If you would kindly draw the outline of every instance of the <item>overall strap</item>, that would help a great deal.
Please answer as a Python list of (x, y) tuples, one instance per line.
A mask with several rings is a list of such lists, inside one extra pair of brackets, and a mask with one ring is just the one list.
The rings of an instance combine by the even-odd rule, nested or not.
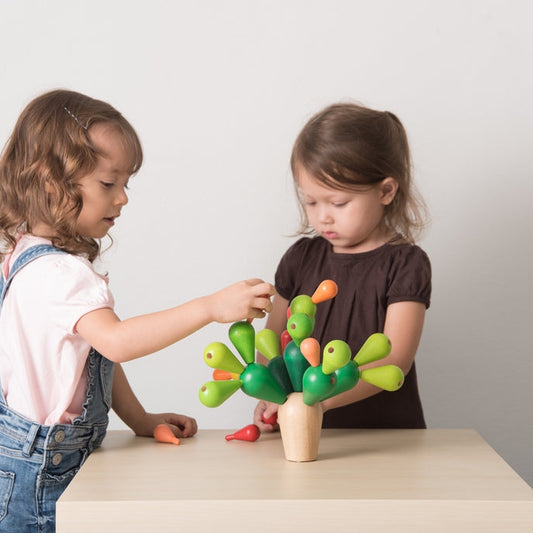
[(39, 257), (54, 253), (68, 253), (49, 244), (40, 244), (31, 247), (24, 251), (16, 260), (10, 269), (7, 279), (5, 281), (3, 275), (0, 278), (0, 308), (2, 306), (5, 296), (14, 276), (25, 266)]
[[(49, 244), (41, 244), (30, 247), (19, 256), (10, 269), (6, 280), (4, 280), (4, 276), (0, 272), (0, 311), (8, 289), (15, 275), (25, 266), (39, 257), (54, 253), (68, 253)], [(2, 392), (1, 383), (0, 385), (0, 403), (5, 404), (5, 399)]]

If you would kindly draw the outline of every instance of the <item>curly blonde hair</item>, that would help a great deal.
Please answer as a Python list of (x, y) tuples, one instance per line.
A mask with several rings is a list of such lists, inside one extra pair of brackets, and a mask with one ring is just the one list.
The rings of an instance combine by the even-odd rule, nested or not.
[(32, 100), (22, 112), (0, 158), (0, 259), (15, 246), (17, 237), (20, 233), (31, 233), (35, 225), (43, 223), (53, 231), (49, 237), (54, 246), (73, 254), (86, 256), (91, 262), (100, 254), (100, 241), (76, 234), (76, 222), (83, 205), (78, 179), (94, 170), (99, 154), (88, 133), (92, 125), (99, 123), (111, 123), (122, 137), (124, 145), (130, 156), (130, 174), (136, 173), (142, 165), (143, 153), (139, 138), (130, 123), (110, 104), (73, 91), (55, 89)]
[(384, 221), (387, 228), (401, 237), (394, 242), (404, 241), (414, 243), (427, 221), (427, 210), (424, 202), (412, 183), (410, 151), (406, 132), (401, 122), (393, 113), (377, 111), (355, 103), (336, 103), (315, 114), (306, 124), (296, 139), (291, 156), (291, 168), (300, 205), (301, 221), (300, 234), (314, 233), (308, 221), (303, 202), (298, 193), (298, 174), (301, 168), (327, 187), (343, 190), (355, 190), (376, 184), (387, 177), (393, 177), (398, 183), (398, 190), (393, 201), (385, 208)]

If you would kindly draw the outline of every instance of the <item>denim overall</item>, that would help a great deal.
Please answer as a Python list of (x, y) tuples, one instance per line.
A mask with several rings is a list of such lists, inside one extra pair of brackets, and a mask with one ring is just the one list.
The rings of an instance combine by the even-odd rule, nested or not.
[[(100, 445), (105, 435), (108, 422), (108, 411), (110, 407), (113, 375), (113, 363), (103, 357), (95, 350), (91, 348), (88, 358), (88, 384), (87, 395), (82, 414), (70, 424), (41, 425), (26, 418), (8, 407), (0, 386), (0, 532), (13, 533), (38, 532), (55, 532), (55, 509), (57, 500), (91, 452)], [(44, 244), (31, 247), (20, 255), (13, 266), (7, 280), (0, 276), (0, 310), (7, 290), (15, 274), (31, 261), (43, 255), (53, 253), (66, 253), (50, 245)]]

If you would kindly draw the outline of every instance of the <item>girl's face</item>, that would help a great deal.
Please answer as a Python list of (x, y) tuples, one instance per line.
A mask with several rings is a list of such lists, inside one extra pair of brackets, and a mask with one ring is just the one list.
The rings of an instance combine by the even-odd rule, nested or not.
[(392, 178), (386, 178), (377, 184), (356, 190), (338, 190), (326, 186), (310, 175), (304, 169), (300, 169), (297, 180), (301, 196), (309, 222), (316, 232), (332, 244), (334, 253), (358, 253), (372, 250), (382, 245), (392, 237), (384, 225), (384, 207), (392, 202), (398, 187), (396, 180)]
[(130, 160), (129, 155), (122, 143), (121, 136), (112, 124), (101, 123), (90, 127), (89, 135), (94, 145), (101, 154), (93, 171), (78, 180), (83, 200), (83, 206), (77, 221), (77, 232), (82, 236), (97, 239), (104, 237), (113, 225), (116, 218), (120, 216), (122, 207), (128, 202), (126, 191), (130, 176), (129, 169)]

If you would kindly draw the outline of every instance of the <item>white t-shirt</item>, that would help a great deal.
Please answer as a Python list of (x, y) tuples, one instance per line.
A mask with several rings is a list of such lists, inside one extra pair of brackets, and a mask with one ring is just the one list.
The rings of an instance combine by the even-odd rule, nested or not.
[[(86, 397), (87, 379), (86, 363), (90, 345), (76, 332), (75, 327), (81, 317), (91, 311), (101, 308), (114, 308), (114, 300), (108, 288), (107, 279), (95, 272), (90, 262), (82, 257), (68, 254), (50, 254), (38, 258), (27, 265), (14, 277), (6, 296), (0, 313), (0, 377), (3, 393), (8, 405), (24, 416), (41, 424), (70, 423), (81, 414)], [(42, 238), (26, 235), (19, 240), (14, 251), (4, 262), (2, 268), (5, 280), (9, 269), (19, 255), (31, 246), (50, 242)]]

